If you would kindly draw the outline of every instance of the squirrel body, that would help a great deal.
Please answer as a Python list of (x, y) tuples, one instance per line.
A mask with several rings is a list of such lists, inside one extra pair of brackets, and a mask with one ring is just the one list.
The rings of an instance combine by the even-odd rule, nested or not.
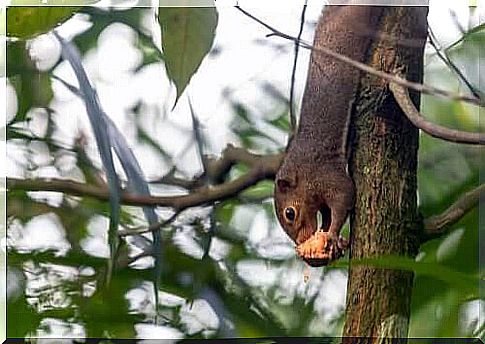
[[(316, 266), (323, 265), (341, 256), (348, 242), (339, 236), (341, 229), (354, 203), (355, 194), (353, 182), (347, 171), (349, 153), (348, 137), (353, 101), (358, 90), (361, 72), (353, 67), (318, 51), (318, 47), (324, 47), (361, 62), (365, 61), (379, 22), (383, 7), (371, 6), (326, 6), (317, 25), (306, 84), (304, 92), (298, 129), (288, 148), (275, 180), (275, 205), (277, 217), (284, 230), (297, 243), (297, 252), (308, 264)], [(322, 216), (322, 223), (319, 229), (317, 218), (318, 211)]]

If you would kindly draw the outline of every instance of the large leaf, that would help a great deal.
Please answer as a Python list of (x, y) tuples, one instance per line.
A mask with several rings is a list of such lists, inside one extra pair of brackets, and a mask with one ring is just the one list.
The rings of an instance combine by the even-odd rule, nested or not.
[(33, 37), (51, 30), (71, 17), (80, 7), (63, 6), (65, 7), (9, 7), (7, 10), (7, 35), (11, 37), (16, 37), (24, 39)]
[(159, 12), (159, 21), (162, 33), (162, 46), (165, 57), (166, 67), (168, 76), (175, 84), (177, 91), (176, 102), (188, 84), (192, 76), (198, 69), (203, 59), (209, 51), (213, 43), (218, 19), (218, 14), (215, 7), (160, 7)]

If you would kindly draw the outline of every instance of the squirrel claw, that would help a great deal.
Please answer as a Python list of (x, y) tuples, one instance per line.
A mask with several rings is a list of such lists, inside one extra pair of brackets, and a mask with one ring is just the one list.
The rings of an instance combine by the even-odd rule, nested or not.
[(348, 247), (349, 245), (349, 241), (345, 238), (341, 236), (337, 238), (337, 245), (339, 249), (340, 250), (344, 253)]

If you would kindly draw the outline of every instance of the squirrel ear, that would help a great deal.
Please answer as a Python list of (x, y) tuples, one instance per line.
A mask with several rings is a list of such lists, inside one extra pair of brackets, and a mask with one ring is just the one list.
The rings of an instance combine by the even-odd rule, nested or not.
[(276, 184), (279, 191), (282, 192), (286, 192), (295, 187), (295, 183), (293, 181), (286, 179), (280, 178), (276, 180)]

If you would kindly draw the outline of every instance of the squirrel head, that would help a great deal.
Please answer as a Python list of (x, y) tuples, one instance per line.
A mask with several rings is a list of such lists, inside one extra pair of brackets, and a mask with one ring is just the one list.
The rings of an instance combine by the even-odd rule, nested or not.
[[(293, 165), (290, 169), (283, 166), (278, 172), (275, 181), (275, 208), (278, 219), (281, 225), (285, 231), (297, 245), (301, 244), (320, 228), (327, 231), (331, 221), (331, 211), (325, 202), (322, 197), (323, 191), (323, 183), (320, 183), (315, 177), (319, 173), (311, 173), (310, 170)], [(317, 219), (321, 215), (321, 222)]]

